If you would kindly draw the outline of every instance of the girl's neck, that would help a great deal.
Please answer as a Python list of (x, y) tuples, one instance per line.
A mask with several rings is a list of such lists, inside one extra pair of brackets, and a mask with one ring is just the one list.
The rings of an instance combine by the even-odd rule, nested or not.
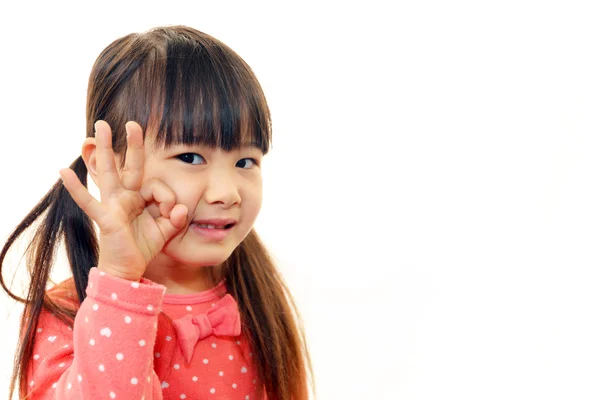
[(202, 292), (213, 288), (218, 285), (224, 278), (222, 265), (212, 266), (192, 266), (176, 263), (166, 257), (161, 253), (148, 266), (144, 274), (144, 278), (165, 286), (167, 294), (188, 294)]

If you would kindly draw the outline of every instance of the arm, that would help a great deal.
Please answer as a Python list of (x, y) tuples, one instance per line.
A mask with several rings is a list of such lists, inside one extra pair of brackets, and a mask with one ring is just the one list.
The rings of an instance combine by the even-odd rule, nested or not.
[(93, 268), (90, 273), (87, 295), (76, 316), (73, 330), (48, 313), (43, 313), (38, 326), (33, 360), (31, 360), (28, 387), (32, 399), (78, 399), (110, 398), (158, 400), (162, 398), (160, 384), (153, 368), (153, 351), (156, 335), (158, 314), (162, 306), (164, 287), (143, 279), (139, 283), (117, 278)]

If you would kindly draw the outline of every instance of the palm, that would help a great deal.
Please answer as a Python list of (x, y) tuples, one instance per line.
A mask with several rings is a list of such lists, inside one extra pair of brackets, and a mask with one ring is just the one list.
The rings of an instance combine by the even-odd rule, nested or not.
[[(162, 182), (156, 179), (147, 180), (142, 182), (143, 174), (144, 148), (142, 131), (138, 124), (129, 122), (127, 127), (129, 132), (126, 165), (120, 177), (117, 172), (110, 137), (110, 127), (103, 120), (96, 124), (97, 173), (101, 195), (101, 203), (93, 198), (70, 169), (61, 170), (61, 176), (65, 186), (75, 201), (89, 217), (97, 223), (100, 231), (99, 246), (100, 244), (99, 265), (120, 276), (128, 279), (137, 280), (142, 276), (148, 264), (162, 249), (167, 241), (184, 226), (188, 210), (182, 205), (176, 205), (175, 193)], [(160, 215), (154, 217), (146, 206), (150, 200), (159, 204)]]

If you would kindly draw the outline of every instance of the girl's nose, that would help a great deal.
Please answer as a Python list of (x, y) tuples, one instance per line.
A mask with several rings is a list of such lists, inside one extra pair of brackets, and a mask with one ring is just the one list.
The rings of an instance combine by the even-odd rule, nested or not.
[(232, 206), (232, 205), (241, 201), (238, 186), (235, 179), (228, 173), (224, 171), (216, 171), (208, 175), (203, 197), (208, 204), (223, 204), (226, 209)]

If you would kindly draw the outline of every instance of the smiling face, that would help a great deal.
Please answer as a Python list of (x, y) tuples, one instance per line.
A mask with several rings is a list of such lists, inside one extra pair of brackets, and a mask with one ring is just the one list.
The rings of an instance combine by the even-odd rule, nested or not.
[[(262, 179), (261, 166), (263, 155), (261, 149), (250, 145), (227, 151), (220, 148), (212, 148), (205, 145), (176, 144), (166, 148), (154, 150), (150, 140), (146, 140), (145, 153), (144, 180), (157, 177), (173, 190), (176, 195), (177, 203), (185, 205), (188, 210), (188, 222), (182, 230), (167, 242), (161, 253), (152, 262), (148, 269), (159, 264), (161, 269), (166, 267), (186, 269), (217, 265), (225, 261), (251, 230), (260, 210), (262, 202)], [(210, 219), (215, 218), (232, 219), (236, 221), (235, 225), (227, 230), (227, 234), (221, 239), (215, 239), (202, 233), (192, 221)], [(156, 204), (149, 204), (148, 209), (155, 218), (160, 214)]]
[[(109, 123), (113, 133), (113, 146), (119, 166), (123, 168), (127, 142), (124, 127), (128, 121), (136, 121), (145, 133), (145, 164), (144, 179), (158, 178), (173, 190), (179, 203), (188, 208), (188, 224), (166, 243), (162, 252), (148, 265), (146, 277), (167, 286), (169, 282), (189, 282), (197, 278), (191, 272), (219, 270), (205, 266), (217, 266), (225, 261), (250, 232), (260, 209), (262, 200), (262, 182), (260, 162), (271, 146), (271, 117), (264, 93), (254, 73), (241, 57), (226, 45), (210, 36), (190, 29), (184, 29), (173, 32), (160, 29), (118, 39), (106, 48), (97, 59), (89, 79), (86, 135), (93, 148), (94, 124), (99, 118)], [(204, 232), (191, 225), (191, 221), (215, 218), (234, 219), (237, 223), (218, 241), (210, 237), (215, 231)], [(156, 204), (146, 204), (153, 216), (159, 216)], [(193, 289), (200, 290), (202, 285), (196, 285)], [(248, 141), (255, 145), (244, 146)]]

